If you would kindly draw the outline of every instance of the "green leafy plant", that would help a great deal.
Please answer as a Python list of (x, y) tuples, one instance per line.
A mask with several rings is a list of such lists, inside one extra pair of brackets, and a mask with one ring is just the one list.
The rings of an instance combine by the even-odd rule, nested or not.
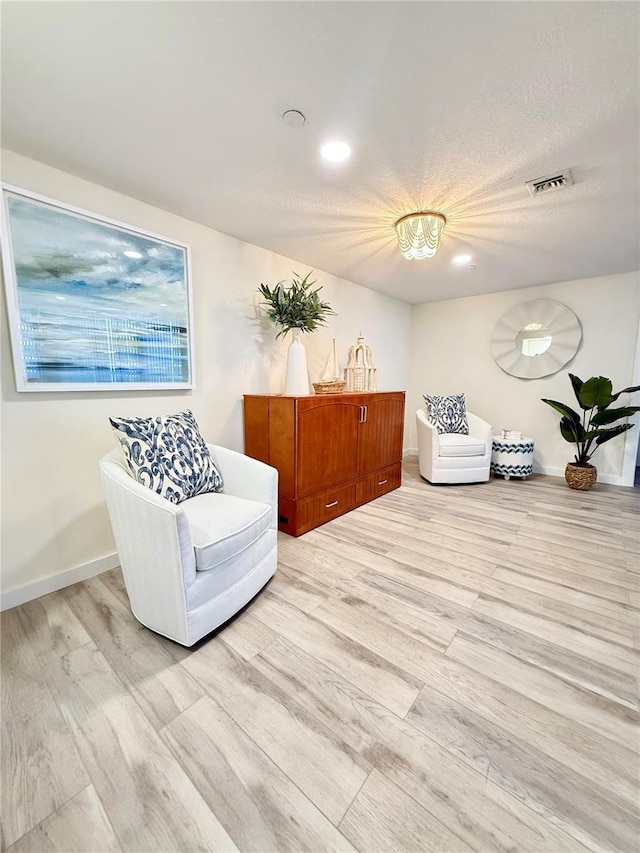
[(310, 279), (311, 271), (302, 280), (296, 272), (289, 287), (284, 287), (284, 281), (279, 282), (272, 288), (262, 283), (259, 289), (268, 307), (267, 313), (270, 320), (281, 328), (276, 337), (285, 336), (291, 329), (299, 329), (304, 332), (313, 332), (321, 325), (326, 324), (326, 317), (335, 314), (328, 303), (321, 301), (319, 294), (322, 287), (312, 289), (316, 281)]
[(632, 428), (633, 424), (626, 423), (610, 426), (617, 421), (631, 416), (640, 410), (640, 406), (621, 406), (610, 408), (613, 403), (617, 401), (621, 394), (634, 392), (640, 390), (640, 386), (628, 387), (614, 394), (611, 380), (601, 376), (590, 378), (584, 382), (574, 374), (568, 374), (582, 414), (562, 403), (547, 399), (541, 399), (562, 415), (559, 426), (562, 436), (567, 442), (576, 444), (575, 465), (587, 466), (597, 447)]

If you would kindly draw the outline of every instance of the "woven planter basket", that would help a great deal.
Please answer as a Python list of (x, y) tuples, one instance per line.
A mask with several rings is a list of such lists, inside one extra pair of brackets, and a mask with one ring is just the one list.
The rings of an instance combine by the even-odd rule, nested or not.
[(585, 465), (578, 465), (574, 463), (568, 463), (565, 470), (565, 479), (570, 488), (585, 491), (590, 490), (596, 482), (597, 476), (597, 470), (595, 466), (589, 464)]

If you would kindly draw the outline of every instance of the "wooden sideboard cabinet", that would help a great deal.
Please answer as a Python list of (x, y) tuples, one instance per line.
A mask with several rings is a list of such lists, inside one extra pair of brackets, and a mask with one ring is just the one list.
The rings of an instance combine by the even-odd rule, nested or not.
[(400, 486), (405, 398), (404, 392), (361, 392), (307, 396), (244, 395), (245, 454), (274, 466), (279, 472), (279, 526), (282, 531), (296, 536)]

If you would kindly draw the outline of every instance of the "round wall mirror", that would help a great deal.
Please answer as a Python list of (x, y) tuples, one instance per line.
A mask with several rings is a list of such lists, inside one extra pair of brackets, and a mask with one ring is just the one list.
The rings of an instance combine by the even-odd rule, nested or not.
[(552, 344), (553, 338), (551, 331), (538, 322), (528, 324), (521, 329), (516, 337), (516, 346), (523, 356), (532, 357), (539, 355), (547, 351)]
[(571, 309), (554, 300), (540, 299), (518, 304), (500, 318), (492, 334), (491, 346), (494, 360), (508, 374), (522, 378), (539, 378), (554, 374), (568, 363), (576, 355), (582, 336), (581, 328), (577, 317)]

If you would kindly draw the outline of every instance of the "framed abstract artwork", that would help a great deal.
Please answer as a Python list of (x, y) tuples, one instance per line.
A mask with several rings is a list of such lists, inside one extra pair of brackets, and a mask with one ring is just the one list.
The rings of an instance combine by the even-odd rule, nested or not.
[(88, 391), (159, 389), (188, 389), (193, 387), (193, 343), (189, 245), (185, 244), (4, 184), (1, 230), (2, 258), (17, 391)]

